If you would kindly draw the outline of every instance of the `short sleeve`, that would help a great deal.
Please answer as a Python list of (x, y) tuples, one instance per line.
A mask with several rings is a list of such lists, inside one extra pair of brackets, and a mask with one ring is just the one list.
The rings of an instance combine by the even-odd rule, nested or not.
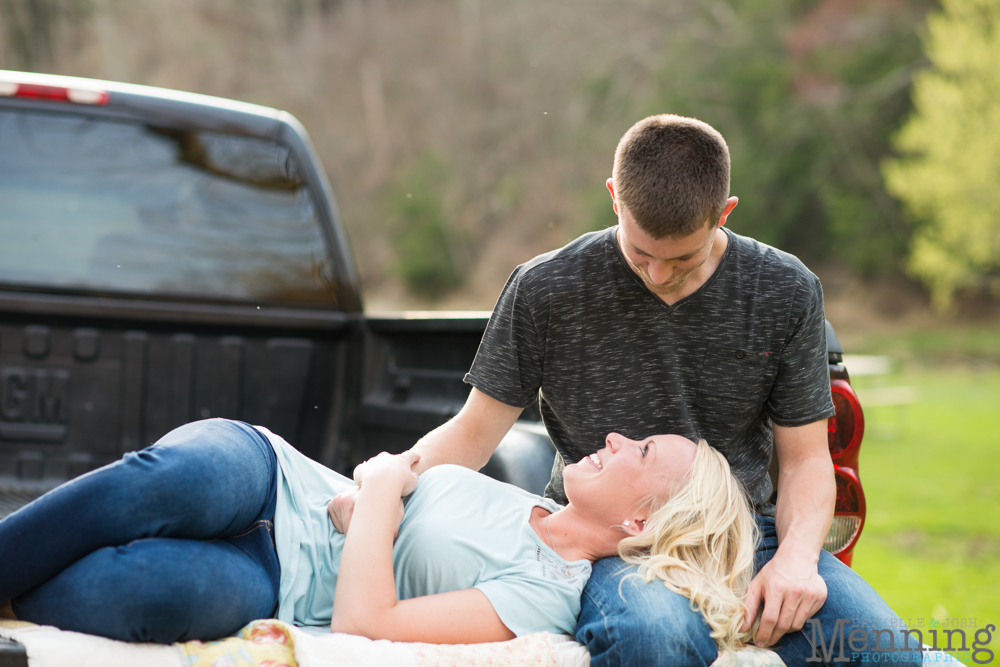
[(774, 423), (786, 427), (805, 425), (835, 415), (835, 409), (831, 398), (822, 288), (818, 279), (812, 274), (801, 283), (797, 291), (787, 336), (779, 360), (778, 372), (766, 405), (769, 415)]
[(491, 316), (471, 369), (465, 377), (465, 381), (487, 395), (508, 405), (524, 408), (535, 402), (542, 383), (544, 343), (540, 334), (531, 308), (529, 290), (525, 280), (525, 266), (516, 269), (508, 280)]
[(510, 575), (478, 583), (475, 587), (485, 594), (504, 625), (518, 637), (537, 632), (546, 632), (574, 634), (580, 607), (580, 598), (583, 586), (577, 587), (526, 576), (516, 576)]

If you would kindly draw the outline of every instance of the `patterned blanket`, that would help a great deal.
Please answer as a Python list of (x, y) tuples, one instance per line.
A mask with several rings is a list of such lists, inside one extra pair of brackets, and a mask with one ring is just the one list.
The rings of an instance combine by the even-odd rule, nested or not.
[[(0, 620), (0, 635), (20, 642), (26, 646), (30, 667), (421, 667), (587, 667), (590, 659), (585, 647), (565, 636), (540, 633), (491, 644), (457, 645), (410, 644), (373, 640), (342, 634), (315, 634), (273, 619), (251, 622), (235, 636), (211, 642), (194, 641), (171, 645), (133, 644), (16, 621)], [(735, 658), (717, 660), (713, 667), (785, 667), (773, 652), (751, 647), (739, 652)]]

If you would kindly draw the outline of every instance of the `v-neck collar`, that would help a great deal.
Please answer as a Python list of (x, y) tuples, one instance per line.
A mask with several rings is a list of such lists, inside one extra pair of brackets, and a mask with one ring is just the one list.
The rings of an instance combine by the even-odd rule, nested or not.
[(722, 259), (710, 277), (695, 291), (672, 305), (667, 304), (657, 295), (649, 289), (628, 263), (621, 250), (617, 236), (619, 225), (612, 228), (608, 239), (622, 267), (640, 289), (661, 306), (671, 313), (697, 297), (713, 285), (726, 265), (734, 246), (734, 234), (724, 227), (721, 228), (727, 235), (727, 246)]

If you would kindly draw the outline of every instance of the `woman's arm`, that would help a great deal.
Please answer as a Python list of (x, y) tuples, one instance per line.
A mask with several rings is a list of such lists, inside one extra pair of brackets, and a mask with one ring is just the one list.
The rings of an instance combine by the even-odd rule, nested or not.
[(486, 596), (477, 588), (399, 601), (396, 596), (392, 555), (396, 510), (400, 497), (409, 494), (416, 487), (416, 479), (411, 470), (420, 456), (412, 450), (397, 456), (382, 454), (359, 467), (354, 476), (361, 485), (357, 493), (351, 527), (347, 534), (341, 558), (330, 630), (380, 639), (437, 643), (471, 643), (508, 640), (515, 636), (502, 623)]
[[(339, 494), (328, 502), (328, 513), (336, 530), (340, 533), (345, 535), (349, 529), (350, 523), (353, 513), (355, 499), (358, 489), (354, 488)], [(405, 514), (405, 508), (401, 498), (397, 506), (397, 512), (395, 521), (394, 538), (398, 535), (398, 531)]]

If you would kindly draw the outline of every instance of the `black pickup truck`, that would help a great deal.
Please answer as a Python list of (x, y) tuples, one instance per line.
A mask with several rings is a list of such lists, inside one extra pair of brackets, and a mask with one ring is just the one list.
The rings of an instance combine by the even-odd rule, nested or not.
[[(488, 319), (488, 313), (371, 315), (363, 313), (360, 284), (330, 184), (304, 129), (290, 114), (268, 108), (175, 91), (83, 79), (0, 71), (0, 518), (52, 487), (151, 443), (176, 426), (204, 417), (230, 417), (270, 428), (312, 458), (344, 473), (379, 450), (401, 451), (458, 412), (470, 389), (463, 383)], [(864, 498), (856, 473), (863, 422), (830, 328), (832, 377), (839, 415), (830, 421), (830, 444), (838, 466), (838, 516), (827, 547), (847, 561), (863, 524)], [(540, 494), (548, 478), (554, 453), (536, 409), (528, 409), (483, 471)]]
[[(228, 417), (268, 427), (323, 464), (349, 473), (355, 464), (382, 450), (401, 450), (457, 412), (469, 391), (462, 381), (476, 350), (489, 314), (366, 316), (362, 311), (360, 285), (329, 183), (303, 127), (289, 114), (271, 109), (180, 92), (76, 79), (0, 71), (0, 512), (4, 513), (57, 484), (147, 445), (178, 425), (201, 418)], [(536, 414), (527, 414), (491, 466), (494, 473), (541, 492), (551, 464), (552, 450)], [(503, 453), (538, 455), (542, 467), (505, 469)]]

